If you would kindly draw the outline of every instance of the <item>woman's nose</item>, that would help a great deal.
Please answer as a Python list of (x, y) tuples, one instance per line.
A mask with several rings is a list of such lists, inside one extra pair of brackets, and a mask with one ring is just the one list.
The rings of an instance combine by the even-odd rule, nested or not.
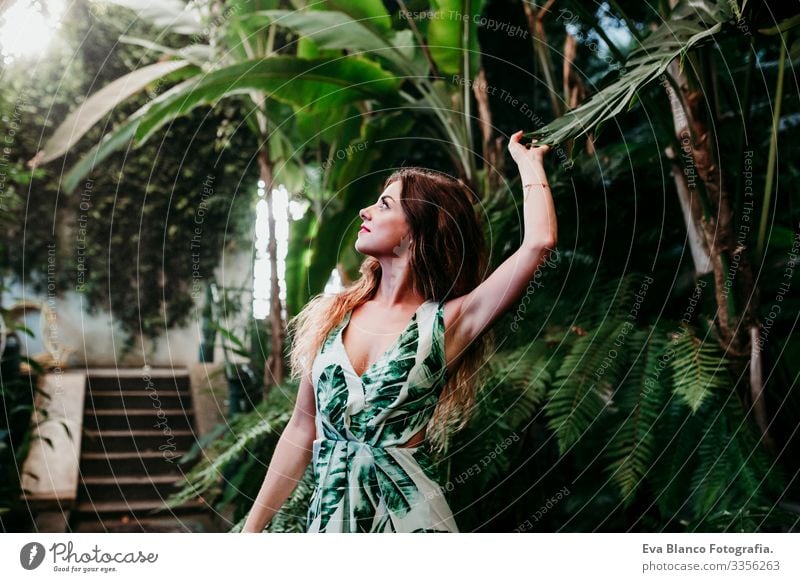
[(366, 209), (362, 209), (359, 211), (359, 215), (362, 220), (366, 220), (368, 219), (368, 215), (366, 213)]

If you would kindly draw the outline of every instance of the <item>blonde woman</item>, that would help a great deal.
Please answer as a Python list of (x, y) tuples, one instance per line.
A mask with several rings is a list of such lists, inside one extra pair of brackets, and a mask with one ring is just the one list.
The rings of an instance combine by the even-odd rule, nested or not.
[(474, 405), (479, 369), (491, 346), (488, 331), (494, 321), (515, 304), (557, 240), (556, 215), (543, 164), (549, 146), (525, 147), (521, 130), (510, 137), (508, 148), (519, 169), (523, 186), (524, 237), (520, 248), (487, 277), (485, 243), (469, 189), (459, 180), (423, 168), (404, 168), (392, 173), (374, 204), (360, 210), (361, 225), (355, 248), (366, 257), (361, 266), (361, 277), (347, 289), (333, 297), (315, 296), (293, 320), (292, 372), (301, 379), (293, 415), (279, 440), (264, 481), (242, 531), (261, 533), (294, 489), (311, 461), (316, 482), (305, 523), (309, 532), (458, 532), (457, 524), (434, 473), (430, 453), (444, 450), (449, 435), (465, 426)]

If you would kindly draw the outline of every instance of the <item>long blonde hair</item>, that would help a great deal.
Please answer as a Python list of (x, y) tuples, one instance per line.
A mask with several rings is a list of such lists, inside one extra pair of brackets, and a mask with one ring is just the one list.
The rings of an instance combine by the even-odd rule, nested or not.
[[(487, 256), (483, 232), (472, 202), (473, 193), (462, 181), (432, 170), (416, 167), (405, 167), (390, 174), (383, 188), (400, 179), (402, 187), (401, 205), (410, 228), (411, 241), (408, 248), (413, 288), (428, 300), (443, 301), (466, 294), (475, 288), (486, 276)], [(319, 294), (313, 297), (288, 324), (291, 338), (289, 358), (292, 378), (309, 375), (313, 361), (322, 343), (349, 311), (374, 297), (381, 281), (381, 265), (378, 259), (368, 255), (358, 268), (361, 276), (345, 290), (333, 296)], [(450, 374), (441, 394), (426, 432), (426, 437), (432, 449), (438, 452), (447, 451), (450, 437), (466, 425), (475, 407), (477, 387), (483, 385), (485, 369), (482, 365), (492, 348), (494, 341), (492, 332), (488, 329), (472, 342), (464, 352), (455, 372)]]

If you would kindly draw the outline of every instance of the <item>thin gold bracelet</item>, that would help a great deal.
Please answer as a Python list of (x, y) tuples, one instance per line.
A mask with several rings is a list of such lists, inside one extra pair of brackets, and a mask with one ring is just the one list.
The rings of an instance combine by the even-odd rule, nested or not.
[(529, 195), (528, 187), (538, 185), (542, 186), (546, 188), (550, 188), (547, 184), (543, 183), (527, 183), (529, 184), (524, 184), (523, 190), (524, 192), (523, 201), (527, 200), (528, 193)]

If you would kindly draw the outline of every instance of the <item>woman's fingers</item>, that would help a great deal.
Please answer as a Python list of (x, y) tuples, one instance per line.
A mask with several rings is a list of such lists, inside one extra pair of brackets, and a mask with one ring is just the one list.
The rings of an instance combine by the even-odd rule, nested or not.
[(510, 136), (509, 143), (508, 147), (511, 148), (515, 145), (513, 144), (519, 144), (521, 138), (523, 134), (523, 130), (519, 130)]
[(508, 148), (517, 160), (520, 154), (533, 158), (543, 158), (551, 149), (549, 145), (540, 142), (539, 138), (533, 138), (530, 143), (522, 144), (520, 141), (524, 133), (524, 130), (519, 130), (510, 136)]

